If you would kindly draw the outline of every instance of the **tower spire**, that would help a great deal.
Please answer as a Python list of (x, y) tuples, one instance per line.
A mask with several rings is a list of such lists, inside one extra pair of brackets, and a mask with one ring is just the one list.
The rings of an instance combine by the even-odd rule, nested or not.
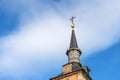
[(70, 44), (69, 50), (71, 48), (78, 48), (77, 42), (74, 29), (72, 29), (71, 39)]
[(74, 29), (75, 27), (75, 25), (73, 21), (74, 21), (75, 17), (71, 16), (73, 17), (70, 19), (72, 23), (71, 25), (72, 29), (71, 39), (70, 43), (70, 47), (68, 48), (78, 48), (77, 42)]
[(75, 27), (75, 25), (73, 21), (75, 17), (71, 16), (73, 17), (70, 19), (72, 23), (71, 28), (72, 26), (72, 32), (71, 36), (70, 45), (69, 49), (68, 49), (66, 54), (68, 55), (68, 63), (79, 63), (80, 65), (80, 58), (81, 52), (79, 48), (78, 47), (76, 38), (74, 29)]

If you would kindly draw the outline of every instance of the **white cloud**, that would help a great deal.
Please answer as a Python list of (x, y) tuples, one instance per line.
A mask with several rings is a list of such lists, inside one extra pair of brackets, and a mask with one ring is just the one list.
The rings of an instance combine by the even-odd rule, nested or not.
[[(76, 34), (78, 41), (79, 46), (82, 50), (83, 54), (86, 56), (93, 54), (96, 51), (104, 50), (105, 49), (116, 43), (120, 38), (120, 34), (119, 30), (120, 30), (119, 24), (120, 14), (119, 16), (120, 11), (120, 7), (118, 3), (120, 2), (120, 1), (116, 0), (112, 0), (96, 1), (93, 6), (92, 3), (84, 3), (84, 1), (83, 0), (80, 6), (77, 0), (77, 6), (75, 2), (74, 1), (73, 8), (71, 4), (71, 6), (72, 10), (67, 10), (69, 6), (65, 6), (64, 5), (65, 9), (61, 5), (65, 2), (63, 1), (62, 1), (58, 3), (54, 3), (54, 5), (48, 5), (41, 0), (40, 6), (33, 0), (24, 2), (23, 0), (20, 2), (12, 1), (16, 4), (19, 4), (21, 7), (21, 3), (25, 6), (24, 9), (27, 5), (27, 8), (22, 12), (21, 13), (20, 24), (17, 30), (15, 31), (11, 34), (7, 36), (1, 38), (0, 42), (0, 46), (2, 55), (0, 59), (0, 69), (1, 73), (8, 74), (9, 74), (13, 73), (12, 77), (15, 73), (19, 75), (20, 71), (22, 75), (23, 71), (27, 72), (26, 69), (28, 66), (37, 61), (41, 64), (47, 65), (46, 63), (53, 61), (58, 58), (62, 58), (65, 54), (65, 50), (69, 47), (70, 35), (71, 29), (69, 28), (69, 24), (67, 19), (65, 19), (74, 15), (77, 17), (75, 21), (76, 25)], [(55, 9), (51, 7), (55, 7), (57, 9)], [(19, 73), (18, 73), (14, 71), (18, 71)], [(43, 2), (45, 6), (42, 4)], [(44, 7), (42, 10), (42, 6)], [(97, 4), (99, 5), (94, 5)]]

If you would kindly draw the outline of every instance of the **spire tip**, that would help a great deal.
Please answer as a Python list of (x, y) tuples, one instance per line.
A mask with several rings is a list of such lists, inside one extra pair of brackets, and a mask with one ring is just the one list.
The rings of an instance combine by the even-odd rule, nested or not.
[(71, 27), (73, 30), (75, 27), (75, 25), (73, 21), (74, 21), (75, 17), (71, 16), (73, 17), (69, 20), (72, 22)]

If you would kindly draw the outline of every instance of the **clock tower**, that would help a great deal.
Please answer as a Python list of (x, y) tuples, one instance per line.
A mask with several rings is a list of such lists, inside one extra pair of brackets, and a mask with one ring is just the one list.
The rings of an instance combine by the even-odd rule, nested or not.
[(80, 62), (80, 56), (82, 52), (81, 51), (78, 47), (76, 38), (74, 28), (75, 28), (75, 24), (73, 23), (73, 19), (76, 17), (73, 17), (70, 19), (72, 23), (71, 28), (72, 26), (72, 32), (71, 37), (70, 46), (66, 53), (66, 54), (68, 57), (68, 63), (64, 65), (63, 66), (63, 70), (61, 74), (57, 76), (50, 79), (51, 80), (92, 80), (90, 76), (89, 75), (90, 70), (89, 69), (86, 65), (84, 68)]

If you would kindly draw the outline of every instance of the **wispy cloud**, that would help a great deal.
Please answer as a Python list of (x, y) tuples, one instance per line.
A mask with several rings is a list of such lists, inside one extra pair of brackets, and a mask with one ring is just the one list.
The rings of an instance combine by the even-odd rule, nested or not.
[[(67, 19), (73, 15), (74, 15), (78, 18), (75, 20), (76, 26), (76, 33), (78, 40), (79, 47), (81, 48), (85, 56), (91, 55), (92, 54), (96, 51), (104, 50), (119, 41), (120, 35), (119, 29), (120, 30), (119, 24), (120, 14), (119, 16), (120, 10), (119, 1), (117, 0), (105, 0), (95, 1), (88, 3), (84, 1), (80, 1), (76, 0), (74, 1), (70, 0), (66, 2), (63, 0), (49, 2), (48, 0), (42, 0), (38, 2), (35, 0), (25, 1), (21, 0), (15, 1), (17, 0), (12, 0), (12, 4), (8, 5), (9, 2), (3, 2), (6, 6), (3, 7), (10, 11), (13, 10), (12, 12), (19, 12), (20, 18), (19, 22), (20, 24), (16, 30), (12, 33), (7, 36), (3, 37), (0, 38), (1, 57), (0, 60), (0, 70), (2, 74), (7, 75), (15, 76), (17, 75), (21, 75), (29, 70), (27, 70), (28, 66), (34, 67), (31, 65), (37, 61), (39, 64), (48, 63), (58, 58), (62, 58), (63, 57), (66, 49), (68, 48), (69, 44), (70, 36), (70, 32), (71, 30), (69, 28), (70, 24)], [(60, 53), (61, 51), (61, 54), (57, 54)], [(48, 64), (43, 64), (46, 65)]]

